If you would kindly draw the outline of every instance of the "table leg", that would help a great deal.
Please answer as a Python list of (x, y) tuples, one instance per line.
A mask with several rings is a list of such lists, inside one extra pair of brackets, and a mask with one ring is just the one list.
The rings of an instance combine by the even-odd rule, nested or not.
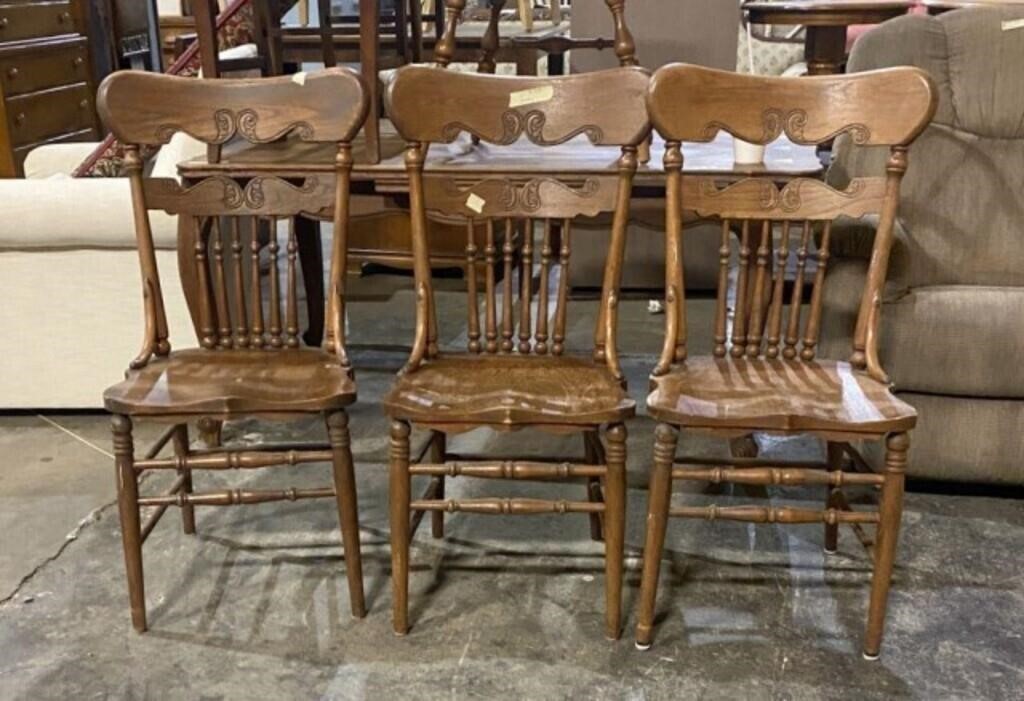
[(359, 6), (360, 18), (360, 57), (361, 73), (367, 90), (370, 108), (364, 127), (364, 135), (368, 160), (372, 164), (379, 163), (381, 158), (380, 147), (380, 131), (379, 56), (380, 4), (378, 0), (367, 2), (361, 2)]
[(320, 225), (319, 221), (299, 216), (295, 220), (295, 230), (299, 257), (305, 289), (308, 324), (303, 339), (307, 346), (319, 347), (323, 339), (325, 314), (324, 304), (325, 298), (323, 259)]
[(846, 57), (847, 26), (808, 26), (806, 30), (805, 55), (809, 75), (823, 75), (838, 74), (842, 72)]

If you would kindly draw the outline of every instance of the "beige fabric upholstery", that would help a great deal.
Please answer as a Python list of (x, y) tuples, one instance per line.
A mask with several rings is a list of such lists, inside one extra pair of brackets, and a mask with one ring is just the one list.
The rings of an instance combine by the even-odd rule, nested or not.
[[(1019, 68), (1024, 65), (1024, 33), (1002, 30), (1004, 20), (1024, 17), (1024, 7), (966, 9), (933, 17), (914, 15), (894, 19), (866, 34), (855, 46), (848, 68), (853, 72), (909, 63), (929, 70), (939, 89), (939, 106), (934, 122), (911, 148), (901, 196), (899, 219), (882, 312), (881, 359), (901, 396), (922, 414), (911, 447), (909, 473), (933, 478), (1024, 483), (1024, 444), (1019, 440), (1024, 417), (1024, 368), (1019, 361), (1024, 345), (1024, 85)], [(833, 229), (832, 259), (826, 289), (822, 355), (846, 358), (874, 235), (875, 221), (839, 222)], [(838, 187), (856, 175), (883, 173), (886, 151), (856, 147), (840, 138), (829, 178)]]

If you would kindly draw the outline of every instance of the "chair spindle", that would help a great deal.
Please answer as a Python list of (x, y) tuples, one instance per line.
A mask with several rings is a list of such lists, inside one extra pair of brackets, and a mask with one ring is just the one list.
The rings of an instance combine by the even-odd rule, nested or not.
[(274, 348), (279, 348), (283, 346), (282, 333), (281, 300), (279, 258), (279, 246), (277, 237), (278, 221), (277, 217), (270, 217), (270, 239), (269, 244), (270, 266), (270, 345)]
[(506, 218), (503, 246), (503, 269), (502, 334), (501, 351), (507, 353), (512, 351), (514, 346), (513, 341), (514, 330), (513, 309), (513, 296), (514, 292), (513, 279), (513, 265), (514, 243), (516, 224), (512, 218)]
[(538, 296), (538, 304), (535, 351), (538, 355), (545, 355), (548, 351), (548, 291), (552, 252), (551, 238), (552, 230), (552, 219), (545, 219), (544, 224), (540, 260), (540, 266)]
[(529, 354), (531, 349), (532, 324), (531, 319), (532, 262), (534, 231), (533, 229), (534, 223), (532, 219), (527, 219), (524, 223), (522, 247), (521, 251), (520, 276), (521, 287), (520, 296), (520, 309), (519, 352), (523, 354)]
[(480, 353), (482, 348), (480, 340), (480, 325), (478, 305), (477, 272), (478, 249), (476, 245), (476, 229), (474, 220), (470, 219), (467, 223), (466, 269), (468, 304), (468, 335), (469, 339), (468, 350), (473, 353)]
[(487, 353), (494, 353), (498, 350), (497, 333), (495, 276), (496, 253), (494, 223), (492, 219), (487, 219), (484, 257), (486, 268), (485, 272), (486, 278), (485, 305), (485, 327), (486, 349)]
[(809, 242), (811, 231), (811, 224), (809, 220), (804, 220), (800, 246), (797, 252), (797, 266), (790, 306), (788, 323), (783, 354), (786, 359), (794, 359), (797, 355), (796, 346), (799, 336), (801, 309)]
[(749, 264), (750, 260), (750, 220), (743, 220), (741, 227), (741, 236), (735, 296), (735, 311), (733, 317), (733, 323), (730, 352), (735, 357), (740, 357), (744, 354), (747, 335), (747, 325), (750, 314)]
[(830, 238), (832, 222), (828, 220), (824, 224), (822, 235), (816, 258), (817, 268), (813, 285), (810, 306), (810, 310), (801, 351), (801, 358), (806, 361), (812, 361), (815, 357), (821, 322), (823, 290), (829, 252)]
[(288, 227), (287, 262), (287, 271), (286, 275), (287, 287), (286, 328), (286, 345), (290, 348), (295, 348), (299, 346), (298, 309), (298, 290), (296, 265), (298, 248), (295, 229), (295, 218), (290, 217)]
[(771, 221), (763, 220), (756, 256), (756, 269), (751, 304), (750, 324), (748, 329), (746, 350), (748, 357), (755, 358), (760, 355), (764, 329), (765, 296), (770, 255)]
[(200, 318), (201, 342), (202, 346), (207, 349), (214, 349), (217, 344), (216, 331), (213, 318), (214, 312), (212, 307), (210, 275), (207, 251), (208, 242), (207, 227), (211, 225), (211, 218), (203, 219), (195, 218), (195, 243), (194, 250), (196, 266), (198, 277), (197, 283), (200, 308), (199, 312)]
[(233, 272), (234, 317), (236, 322), (234, 346), (241, 348), (245, 348), (249, 346), (248, 316), (246, 306), (244, 277), (243, 246), (239, 217), (230, 217), (231, 249)]
[(789, 257), (790, 220), (783, 221), (779, 248), (776, 254), (775, 267), (772, 274), (773, 286), (769, 313), (766, 356), (771, 359), (777, 358), (779, 354), (779, 345), (781, 341), (781, 330), (784, 302), (785, 273)]
[(260, 234), (261, 222), (258, 217), (250, 216), (249, 221), (251, 230), (250, 257), (251, 320), (251, 345), (255, 348), (261, 348), (265, 346), (262, 290), (260, 278)]
[(727, 218), (722, 223), (719, 256), (719, 276), (717, 290), (714, 339), (715, 344), (713, 353), (715, 357), (726, 357), (727, 326), (728, 285), (729, 279), (729, 263), (731, 255), (731, 237), (730, 222)]
[(561, 237), (561, 245), (559, 263), (559, 283), (552, 351), (554, 355), (561, 355), (564, 350), (567, 314), (569, 278), (569, 261), (571, 253), (571, 219), (565, 219), (562, 224)]

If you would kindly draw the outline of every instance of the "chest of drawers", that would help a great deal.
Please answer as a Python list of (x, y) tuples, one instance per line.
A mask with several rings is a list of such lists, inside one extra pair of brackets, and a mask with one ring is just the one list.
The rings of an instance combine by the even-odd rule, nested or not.
[(23, 175), (22, 164), (29, 151), (43, 143), (98, 139), (87, 38), (81, 30), (84, 25), (78, 0), (0, 0), (0, 177), (17, 177)]

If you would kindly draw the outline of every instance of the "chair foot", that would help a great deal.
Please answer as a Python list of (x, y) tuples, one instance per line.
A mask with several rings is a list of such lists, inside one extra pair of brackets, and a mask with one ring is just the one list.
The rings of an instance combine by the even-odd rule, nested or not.
[(635, 648), (640, 651), (647, 651), (651, 649), (652, 645), (650, 642), (646, 643), (642, 643), (638, 640), (634, 642)]
[(832, 548), (826, 547), (822, 549), (824, 553), (829, 555), (833, 555), (838, 553), (838, 549), (836, 548)]
[(871, 654), (863, 650), (862, 656), (865, 660), (870, 661), (876, 661), (880, 659), (880, 653)]

